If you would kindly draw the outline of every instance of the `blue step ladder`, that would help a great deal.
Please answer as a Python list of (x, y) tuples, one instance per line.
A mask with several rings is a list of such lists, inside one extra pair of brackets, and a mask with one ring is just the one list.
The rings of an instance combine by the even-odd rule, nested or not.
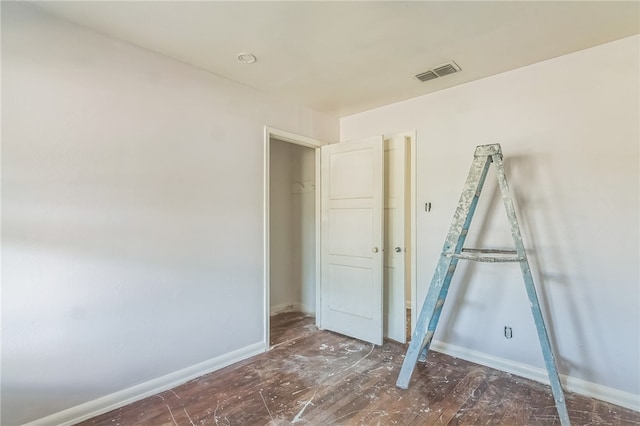
[[(499, 144), (477, 145), (469, 173), (438, 263), (419, 316), (396, 384), (398, 388), (407, 389), (417, 361), (424, 361), (436, 329), (455, 269), (459, 260), (467, 260), (483, 262), (519, 262), (535, 323), (559, 418), (562, 425), (570, 425), (565, 399), (556, 365), (523, 243), (513, 203), (511, 199), (504, 170), (502, 152)], [(494, 163), (503, 202), (511, 228), (511, 232), (516, 250), (486, 249), (472, 249), (463, 247), (489, 168)]]

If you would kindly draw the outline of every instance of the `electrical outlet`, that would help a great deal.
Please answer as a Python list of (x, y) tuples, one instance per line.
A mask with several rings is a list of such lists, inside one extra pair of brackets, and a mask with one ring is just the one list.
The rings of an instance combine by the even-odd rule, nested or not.
[(512, 328), (508, 326), (505, 326), (504, 329), (504, 334), (505, 338), (510, 339), (513, 337)]

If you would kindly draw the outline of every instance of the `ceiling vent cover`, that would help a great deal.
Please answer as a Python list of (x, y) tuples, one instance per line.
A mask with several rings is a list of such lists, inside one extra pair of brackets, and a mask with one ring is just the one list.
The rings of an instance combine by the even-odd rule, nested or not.
[(423, 82), (455, 73), (461, 71), (461, 69), (453, 60), (451, 62), (437, 66), (425, 72), (415, 75), (415, 76), (419, 81)]
[(438, 75), (434, 72), (430, 70), (425, 72), (424, 72), (417, 75), (415, 77), (422, 82), (423, 82), (437, 78), (438, 78)]

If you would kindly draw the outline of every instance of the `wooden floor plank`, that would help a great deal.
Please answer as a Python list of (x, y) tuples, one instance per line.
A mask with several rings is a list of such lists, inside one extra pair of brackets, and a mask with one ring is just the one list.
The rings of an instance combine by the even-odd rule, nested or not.
[[(177, 387), (86, 421), (82, 425), (120, 426), (131, 425), (175, 426), (272, 425), (427, 425), (454, 424), (553, 425), (559, 424), (552, 396), (548, 386), (435, 352), (430, 353), (426, 363), (420, 363), (416, 368), (408, 391), (396, 388), (395, 383), (407, 346), (389, 341), (378, 347), (334, 333), (317, 330), (314, 318), (304, 314), (289, 312), (272, 317), (271, 351), (196, 379)], [(574, 424), (591, 425), (640, 425), (640, 413), (571, 393), (566, 393), (569, 414)]]

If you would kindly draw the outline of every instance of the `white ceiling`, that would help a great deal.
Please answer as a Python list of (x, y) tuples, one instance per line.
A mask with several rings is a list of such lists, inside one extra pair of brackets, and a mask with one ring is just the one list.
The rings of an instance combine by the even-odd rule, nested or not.
[[(428, 93), (639, 33), (640, 2), (582, 1), (565, 2), (439, 1), (408, 2), (400, 1), (376, 2), (241, 2), (237, 1), (161, 2), (157, 1), (129, 2), (42, 2), (34, 2), (50, 13), (116, 38), (180, 60), (224, 77), (333, 115), (344, 116)], [(417, 81), (413, 75), (454, 59), (462, 68), (462, 72), (423, 83)], [(239, 52), (251, 52), (257, 56), (257, 62), (250, 65), (241, 63), (235, 58)]]

